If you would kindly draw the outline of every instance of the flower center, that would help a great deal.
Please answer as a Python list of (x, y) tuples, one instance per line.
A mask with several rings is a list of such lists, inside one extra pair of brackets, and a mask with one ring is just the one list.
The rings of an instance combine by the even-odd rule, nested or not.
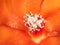
[(41, 18), (43, 17), (39, 14), (34, 14), (30, 12), (30, 14), (26, 14), (26, 16), (24, 16), (24, 21), (25, 25), (29, 30), (29, 31), (33, 32), (36, 31), (40, 31), (43, 27), (44, 29), (44, 25), (46, 21), (46, 20), (43, 19), (45, 18)]

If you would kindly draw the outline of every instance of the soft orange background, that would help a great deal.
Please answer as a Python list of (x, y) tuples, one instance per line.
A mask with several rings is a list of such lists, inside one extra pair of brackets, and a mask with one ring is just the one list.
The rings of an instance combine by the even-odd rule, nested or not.
[[(60, 34), (60, 0), (0, 0), (0, 45), (60, 45), (59, 41), (60, 43), (60, 36), (59, 38)], [(26, 13), (30, 13), (28, 12), (36, 13), (40, 13), (47, 21), (46, 26), (47, 24), (46, 29), (46, 31), (50, 32), (55, 31), (59, 32), (59, 35), (57, 37), (53, 37), (47, 38), (39, 43), (38, 44), (31, 40), (30, 36), (29, 35), (26, 31), (28, 30), (24, 25), (23, 21), (23, 17)]]

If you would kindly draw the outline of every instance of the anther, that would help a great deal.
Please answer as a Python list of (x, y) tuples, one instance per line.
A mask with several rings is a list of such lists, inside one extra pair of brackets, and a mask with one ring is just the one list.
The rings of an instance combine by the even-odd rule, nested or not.
[[(45, 18), (41, 18), (43, 17), (39, 14), (34, 14), (30, 12), (30, 14), (26, 14), (25, 18), (24, 16), (25, 21), (24, 19), (25, 26), (29, 29), (29, 31), (33, 32), (36, 31), (40, 31), (43, 27), (44, 29), (44, 23), (47, 21), (43, 19)], [(38, 29), (38, 27), (39, 27), (39, 28)]]

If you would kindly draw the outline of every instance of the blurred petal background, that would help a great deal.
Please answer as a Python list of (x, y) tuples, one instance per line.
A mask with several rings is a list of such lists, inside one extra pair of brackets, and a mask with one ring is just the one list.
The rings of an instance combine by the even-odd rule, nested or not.
[[(60, 0), (0, 0), (0, 45), (60, 45)], [(34, 35), (31, 34), (30, 36), (27, 31), (28, 30), (24, 25), (23, 19), (24, 21), (23, 17), (26, 13), (30, 13), (28, 12), (36, 13), (40, 13), (47, 21), (45, 28), (42, 33), (42, 35), (45, 34), (50, 33), (51, 37), (47, 37), (37, 43), (36, 42), (35, 40), (37, 39), (34, 39), (35, 38)], [(57, 32), (56, 36), (54, 33), (53, 35), (53, 32)], [(40, 37), (41, 37), (41, 33), (40, 35), (37, 36)], [(39, 38), (38, 40), (40, 40)], [(32, 39), (33, 37), (33, 40)]]

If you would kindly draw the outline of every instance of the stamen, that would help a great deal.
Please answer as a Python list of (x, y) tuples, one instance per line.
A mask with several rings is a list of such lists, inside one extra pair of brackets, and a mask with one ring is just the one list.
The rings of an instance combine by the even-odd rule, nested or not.
[[(33, 32), (36, 31), (40, 31), (43, 27), (44, 29), (44, 25), (46, 21), (46, 20), (43, 19), (45, 18), (41, 18), (43, 17), (39, 14), (32, 15), (34, 14), (30, 12), (30, 14), (26, 14), (26, 16), (24, 16), (25, 21), (24, 19), (25, 26), (29, 29), (29, 31)], [(42, 24), (43, 24), (43, 25), (42, 26)], [(39, 27), (39, 28), (38, 29), (38, 27)]]

